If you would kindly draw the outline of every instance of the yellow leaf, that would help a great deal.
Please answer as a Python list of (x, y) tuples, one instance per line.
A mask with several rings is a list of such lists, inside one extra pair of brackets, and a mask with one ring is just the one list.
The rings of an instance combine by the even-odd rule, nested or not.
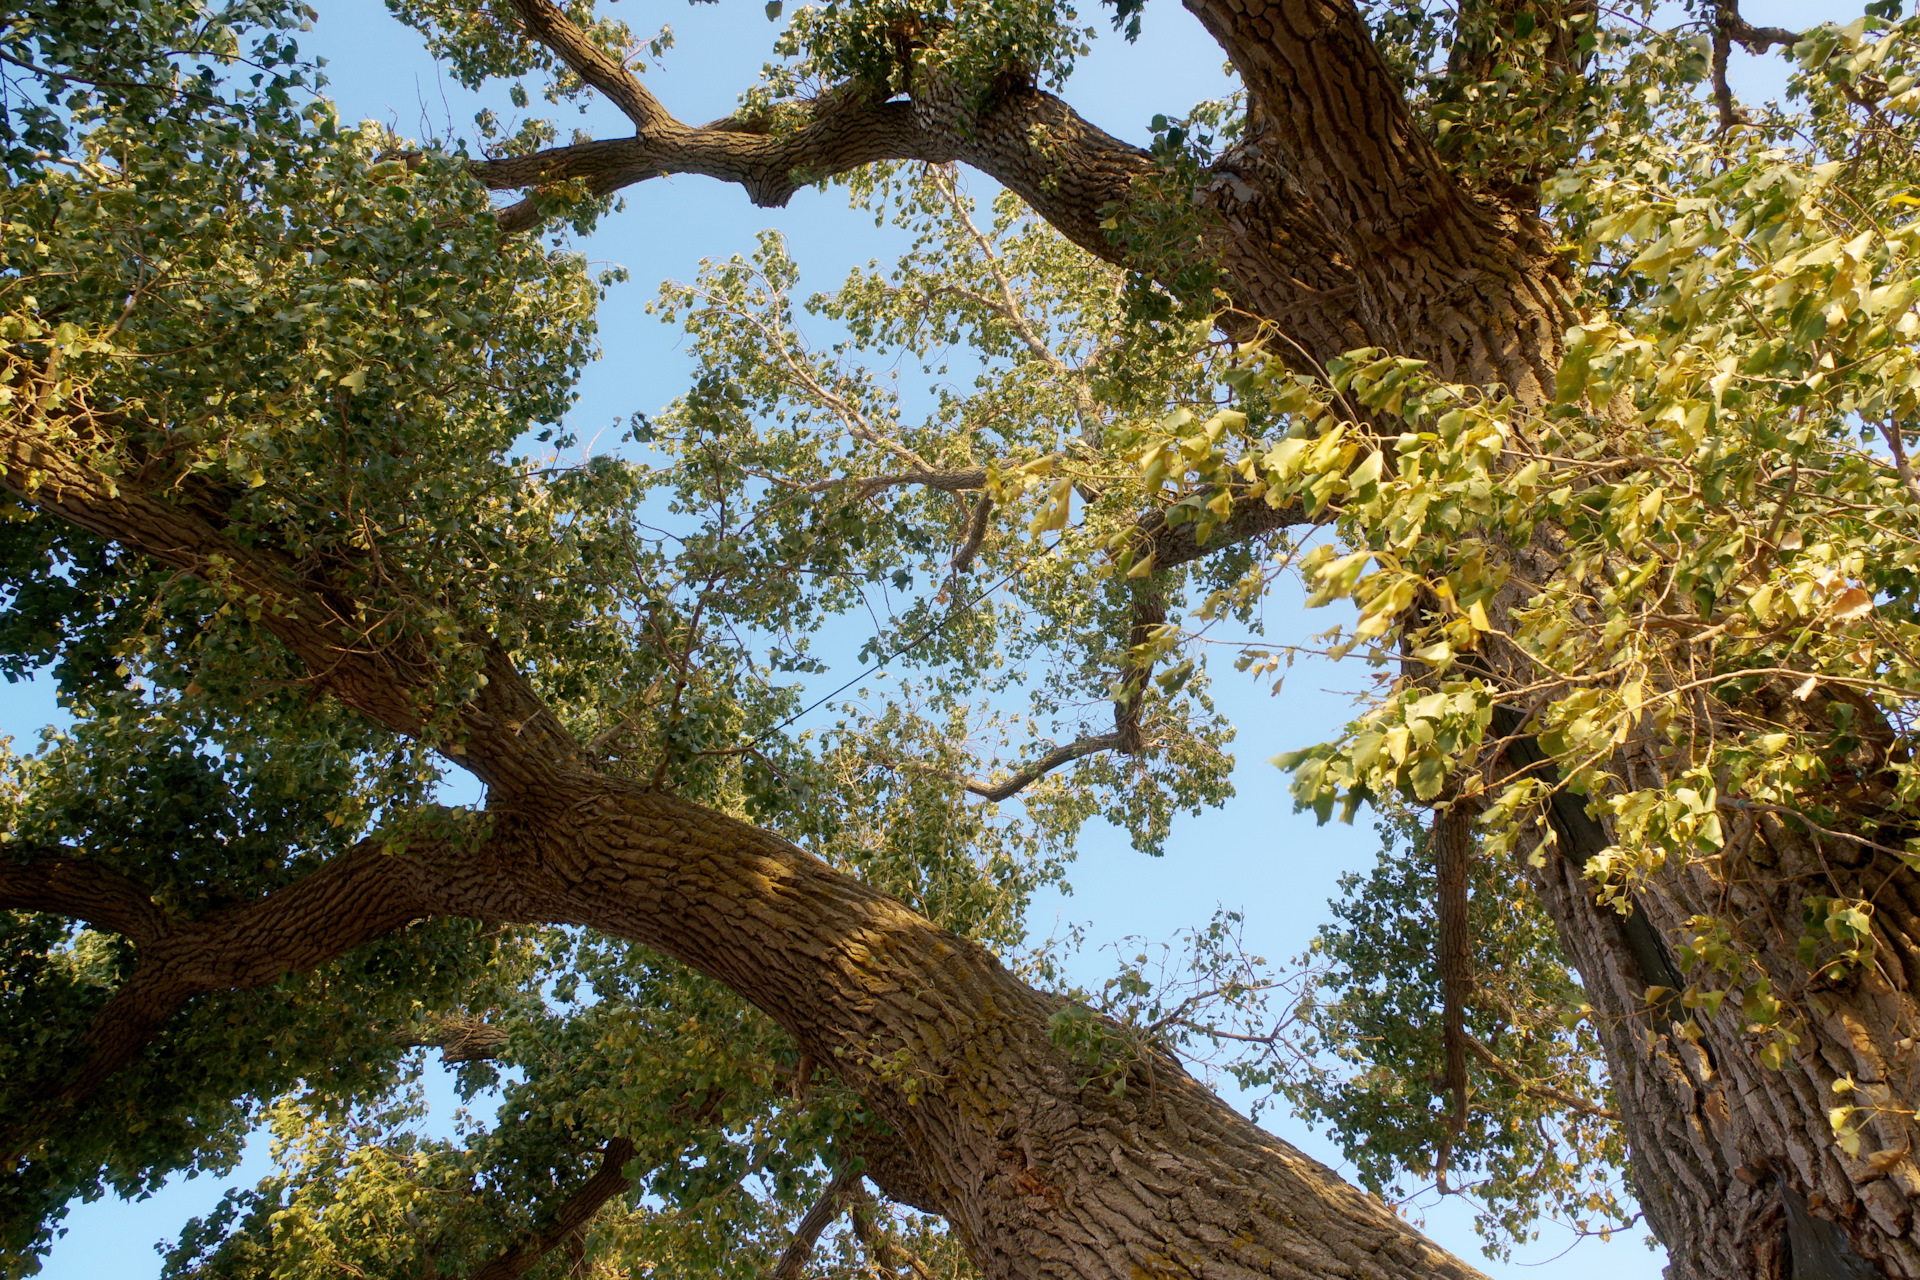
[(1839, 621), (1845, 621), (1860, 617), (1872, 611), (1873, 603), (1871, 595), (1861, 588), (1852, 587), (1833, 599), (1830, 605), (1829, 611), (1832, 618)]

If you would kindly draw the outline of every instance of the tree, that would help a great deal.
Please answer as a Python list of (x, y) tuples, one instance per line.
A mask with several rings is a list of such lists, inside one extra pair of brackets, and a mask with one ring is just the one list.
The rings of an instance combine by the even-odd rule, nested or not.
[[(631, 68), (642, 42), (586, 5), (398, 6), (465, 81), (542, 76), (554, 102), (596, 92), (633, 121), (633, 137), (557, 143), (552, 125), (481, 122), (486, 156), (341, 127), (311, 95), (280, 6), (28, 6), (9, 20), (5, 477), (14, 669), (55, 663), (79, 726), (14, 768), (0, 904), (9, 909), (7, 1107), (9, 1245), (23, 1258), (68, 1197), (225, 1156), (259, 1106), (275, 1105), (289, 1172), (193, 1228), (172, 1261), (180, 1275), (362, 1270), (509, 1275), (616, 1259), (687, 1271), (764, 1265), (800, 1267), (842, 1213), (845, 1264), (991, 1274), (1472, 1274), (1372, 1200), (1224, 1108), (1172, 1055), (1223, 1028), (1131, 977), (1104, 1017), (1015, 954), (1021, 898), (1102, 804), (1153, 845), (1174, 807), (1220, 800), (1225, 729), (1207, 698), (1200, 627), (1251, 611), (1281, 571), (1360, 611), (1329, 647), (1380, 667), (1380, 693), (1344, 738), (1291, 759), (1296, 796), (1326, 819), (1372, 802), (1434, 809), (1419, 851), (1357, 890), (1316, 1026), (1336, 1039), (1370, 1013), (1370, 973), (1438, 1017), (1420, 1046), (1347, 1047), (1425, 1099), (1413, 1124), (1310, 1072), (1284, 1087), (1384, 1155), (1367, 1177), (1511, 1164), (1522, 1109), (1616, 1124), (1646, 1216), (1684, 1276), (1920, 1274), (1915, 1248), (1913, 694), (1913, 128), (1916, 28), (1885, 3), (1848, 29), (1756, 29), (1723, 0), (1669, 33), (1580, 4), (1356, 7), (1341, 0), (1191, 1), (1243, 86), (1132, 149), (1079, 118), (1055, 95), (1085, 37), (1050, 4), (802, 9), (736, 115), (698, 128), (674, 120)], [(623, 188), (670, 172), (711, 175), (768, 204), (838, 174), (924, 230), (924, 252), (821, 303), (859, 348), (981, 352), (980, 379), (910, 423), (883, 384), (800, 340), (779, 245), (661, 300), (690, 329), (703, 373), (673, 411), (633, 428), (646, 459), (558, 467), (514, 442), (557, 427), (592, 339), (593, 279), (536, 229), (606, 217)], [(822, 739), (788, 734), (811, 632), (872, 581), (907, 595), (873, 656), (925, 672), (894, 702)], [(409, 1042), (439, 1044), (479, 1082), (510, 1060), (510, 1118), (459, 1147), (407, 1138), (387, 1111)], [(1798, 109), (1742, 107), (1724, 81), (1732, 46), (1793, 57)], [(1232, 1007), (1258, 994), (1214, 932), (1195, 939), (1204, 992)], [(427, 804), (436, 750), (487, 784), (483, 812)], [(1012, 193), (983, 228), (943, 165), (979, 168)], [(1384, 946), (1433, 896), (1430, 956)], [(1498, 1195), (1566, 1195), (1579, 1170)], [(1476, 927), (1505, 969), (1475, 978)]]

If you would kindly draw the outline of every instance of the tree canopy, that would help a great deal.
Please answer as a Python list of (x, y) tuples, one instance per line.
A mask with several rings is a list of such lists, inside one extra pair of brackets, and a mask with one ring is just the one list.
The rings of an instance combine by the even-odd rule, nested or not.
[[(771, 62), (726, 119), (690, 126), (647, 90), (643, 63), (668, 49), (589, 1), (393, 2), (462, 84), (502, 86), (521, 120), (483, 112), (466, 135), (411, 137), (339, 119), (299, 48), (304, 4), (29, 0), (0, 21), (0, 604), (5, 674), (52, 672), (73, 725), (5, 758), (0, 837), (0, 1266), (30, 1275), (74, 1198), (140, 1192), (178, 1169), (230, 1169), (248, 1130), (272, 1126), (277, 1171), (189, 1226), (165, 1264), (175, 1277), (634, 1275), (1469, 1275), (1383, 1201), (1425, 1185), (1471, 1197), (1494, 1255), (1553, 1215), (1600, 1233), (1647, 1223), (1683, 1277), (1918, 1276), (1915, 1040), (1920, 961), (1920, 791), (1909, 741), (1920, 676), (1916, 636), (1920, 21), (1879, 0), (1849, 27), (1756, 28), (1732, 5), (1189, 0), (1239, 87), (1123, 144), (1059, 98), (1097, 20), (1052, 3), (768, 5)], [(1274, 762), (1301, 808), (1383, 833), (1306, 957), (1277, 967), (1247, 955), (1226, 915), (1078, 990), (1024, 920), (1095, 817), (1168, 856), (1175, 816), (1228, 803), (1233, 719), (1218, 690), (1281, 675), (1303, 650), (1261, 630), (1287, 581), (1351, 612), (1313, 644), (1373, 680), (1344, 734)], [(569, 414), (606, 290), (627, 284), (580, 250), (630, 186), (675, 173), (721, 179), (764, 206), (833, 182), (913, 247), (810, 297), (781, 237), (659, 289), (654, 312), (683, 331), (695, 372), (683, 395), (582, 458)], [(1203, 1066), (1329, 1127), (1365, 1192), (1233, 1113), (1189, 1072)], [(420, 1130), (420, 1068), (430, 1049), (500, 1108), (440, 1138)], [(862, 660), (887, 689), (825, 689), (826, 655), (849, 617), (874, 621)], [(1741, 103), (1726, 79), (1736, 46), (1792, 66), (1786, 103)], [(633, 134), (562, 139), (561, 114), (597, 95)], [(435, 802), (447, 768), (485, 784), (471, 809)], [(1137, 35), (1140, 0), (1096, 17)]]

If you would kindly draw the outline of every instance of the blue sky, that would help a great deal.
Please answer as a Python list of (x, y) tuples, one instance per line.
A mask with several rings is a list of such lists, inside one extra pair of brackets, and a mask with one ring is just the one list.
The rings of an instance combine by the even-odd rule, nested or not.
[[(1278, 699), (1254, 682), (1217, 668), (1215, 694), (1240, 726), (1236, 799), (1220, 811), (1178, 821), (1164, 858), (1136, 854), (1113, 829), (1096, 825), (1081, 841), (1071, 897), (1051, 892), (1035, 902), (1030, 920), (1041, 938), (1070, 921), (1090, 926), (1076, 976), (1095, 984), (1106, 975), (1099, 946), (1134, 934), (1157, 939), (1208, 920), (1221, 905), (1245, 912), (1248, 948), (1276, 962), (1299, 954), (1323, 921), (1340, 873), (1370, 865), (1376, 842), (1369, 826), (1316, 828), (1310, 816), (1295, 815), (1271, 756), (1330, 737), (1350, 714), (1365, 671), (1308, 662), (1295, 667)], [(642, 313), (661, 279), (692, 279), (701, 259), (749, 253), (760, 230), (774, 226), (786, 234), (808, 290), (833, 287), (850, 269), (904, 247), (897, 235), (848, 210), (842, 190), (802, 190), (784, 210), (755, 209), (737, 189), (701, 178), (656, 180), (627, 194), (627, 205), (585, 247), (591, 258), (628, 267), (632, 281), (612, 292), (601, 313), (603, 358), (587, 372), (574, 422), (582, 438), (633, 412), (656, 410), (682, 390), (689, 365), (675, 332)], [(302, 46), (327, 58), (332, 93), (346, 119), (375, 118), (410, 136), (465, 128), (480, 102), (440, 74), (414, 34), (390, 18), (379, 0), (316, 0), (322, 19)], [(1103, 38), (1072, 80), (1065, 96), (1088, 118), (1121, 137), (1144, 144), (1155, 113), (1178, 114), (1227, 88), (1221, 52), (1171, 0), (1155, 0), (1137, 46)], [(677, 43), (647, 81), (671, 111), (689, 121), (722, 117), (756, 75), (774, 31), (759, 0), (640, 6), (629, 0), (619, 13), (639, 32), (670, 22)], [(187, 1217), (208, 1211), (229, 1183), (249, 1184), (266, 1171), (265, 1141), (256, 1140), (231, 1180), (177, 1179), (143, 1203), (108, 1201), (76, 1207), (43, 1274), (49, 1280), (141, 1280), (159, 1272), (154, 1242), (174, 1235)], [(1497, 1276), (1653, 1280), (1665, 1259), (1631, 1231), (1607, 1245), (1547, 1225), (1539, 1242), (1508, 1264), (1480, 1264)], [(44, 685), (0, 686), (0, 728), (27, 744), (58, 713)], [(1747, 0), (1742, 13), (1754, 23), (1802, 26), (1859, 12), (1834, 0)], [(1451, 1202), (1416, 1212), (1436, 1241), (1470, 1258), (1479, 1254), (1466, 1211)], [(1336, 621), (1326, 613), (1307, 613), (1284, 591), (1269, 604), (1269, 639), (1301, 640)], [(1764, 100), (1784, 88), (1784, 67), (1740, 57), (1735, 72), (1745, 96)], [(1335, 1165), (1338, 1151), (1289, 1117), (1269, 1113), (1270, 1128)], [(820, 686), (830, 688), (860, 670), (850, 647)], [(597, 111), (577, 123), (608, 135), (624, 131), (611, 112)], [(976, 193), (992, 189), (976, 175)]]

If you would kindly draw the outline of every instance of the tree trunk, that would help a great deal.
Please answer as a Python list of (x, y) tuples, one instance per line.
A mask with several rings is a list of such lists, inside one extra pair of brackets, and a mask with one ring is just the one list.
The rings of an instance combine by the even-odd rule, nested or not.
[(540, 867), (541, 899), (562, 905), (567, 920), (651, 946), (725, 983), (775, 1019), (815, 1061), (826, 1062), (892, 1127), (905, 1158), (870, 1157), (870, 1174), (889, 1196), (946, 1217), (988, 1277), (1223, 1276), (1470, 1277), (1479, 1273), (1433, 1246), (1380, 1203), (1345, 1184), (1328, 1169), (1240, 1117), (1168, 1058), (1111, 1036), (1098, 1060), (1082, 1065), (1052, 1041), (1049, 1022), (1063, 1005), (1018, 981), (984, 948), (943, 930), (769, 834), (668, 796), (602, 782), (540, 797), (496, 818), (496, 856), (517, 867)]
[[(684, 802), (603, 779), (499, 654), (478, 702), (463, 711), (468, 762), (493, 790), (494, 833), (477, 847), (412, 855), (416, 909), (590, 925), (676, 957), (747, 997), (859, 1091), (899, 1137), (871, 1166), (883, 1190), (948, 1217), (988, 1276), (1468, 1276), (1476, 1274), (1321, 1166), (1237, 1116), (1163, 1057), (1109, 1044), (1107, 1058), (1083, 1068), (1052, 1041), (1057, 1004), (1013, 979), (991, 956), (768, 834)], [(1886, 1274), (1920, 1280), (1913, 1229), (1915, 984), (1920, 982), (1920, 881), (1883, 854), (1852, 860), (1761, 819), (1748, 820), (1719, 863), (1670, 870), (1647, 884), (1631, 917), (1598, 906), (1581, 866), (1608, 838), (1572, 797), (1554, 804), (1561, 851), (1532, 877), (1593, 1002), (1629, 1141), (1636, 1188), (1681, 1280)], [(1431, 361), (1444, 378), (1499, 385), (1537, 405), (1552, 386), (1572, 305), (1545, 226), (1532, 214), (1462, 189), (1421, 136), (1350, 0), (1187, 0), (1236, 64), (1254, 106), (1248, 138), (1204, 176), (1200, 193), (1229, 296), (1283, 333), (1284, 355), (1312, 365), (1364, 344)], [(807, 177), (887, 157), (968, 161), (1006, 182), (1074, 241), (1117, 261), (1128, 254), (1103, 228), (1155, 165), (1034, 89), (1014, 87), (980, 110), (923, 80), (909, 102), (823, 97), (793, 129), (679, 125), (622, 68), (592, 62), (546, 0), (514, 0), (528, 30), (630, 114), (637, 136), (476, 165), (482, 180), (502, 190), (579, 177), (600, 193), (668, 172), (698, 172), (740, 183), (760, 203), (781, 203)], [(327, 606), (293, 564), (231, 541), (195, 514), (92, 471), (19, 399), (0, 422), (0, 470), (9, 493), (159, 561), (259, 596), (265, 624), (346, 704), (402, 733), (421, 731), (415, 674), (336, 642)], [(1678, 985), (1662, 940), (1728, 906), (1761, 923), (1754, 940), (1774, 983), (1812, 1011), (1782, 1071), (1763, 1066), (1736, 1004), (1680, 1021), (1648, 988)], [(1805, 897), (1815, 892), (1874, 899), (1879, 965), (1809, 990), (1792, 944)], [(1871, 1104), (1856, 1157), (1836, 1147), (1827, 1116), (1842, 1076)], [(168, 993), (270, 980), (273, 963), (200, 963)], [(332, 882), (331, 910), (368, 915), (394, 911), (391, 863), (378, 887)], [(0, 874), (0, 903), (63, 910), (52, 887)], [(502, 218), (510, 228), (532, 221), (530, 202)], [(114, 918), (142, 918), (138, 902), (124, 902)], [(282, 964), (314, 964), (310, 947)]]
[[(1913, 1237), (1913, 1204), (1920, 1187), (1913, 1159), (1915, 984), (1920, 981), (1915, 875), (1882, 856), (1852, 867), (1819, 857), (1808, 841), (1770, 820), (1746, 822), (1717, 864), (1693, 865), (1657, 877), (1639, 894), (1640, 914), (1659, 938), (1683, 937), (1692, 918), (1711, 914), (1756, 922), (1744, 941), (1758, 952), (1776, 990), (1793, 996), (1810, 1012), (1781, 1070), (1763, 1065), (1737, 998), (1728, 998), (1714, 1016), (1648, 997), (1649, 986), (1677, 987), (1677, 972), (1647, 974), (1644, 948), (1637, 955), (1627, 919), (1597, 902), (1580, 862), (1606, 846), (1599, 824), (1555, 817), (1564, 857), (1552, 857), (1531, 876), (1592, 1003), (1630, 1145), (1635, 1190), (1656, 1232), (1670, 1250), (1674, 1280), (1732, 1280), (1920, 1275), (1920, 1249)], [(1804, 901), (1811, 891), (1876, 901), (1875, 931), (1883, 961), (1838, 982), (1811, 984), (1793, 946)], [(1828, 1110), (1855, 1101), (1854, 1092), (1868, 1099), (1856, 1156), (1837, 1143)], [(1845, 1096), (1833, 1089), (1844, 1076), (1857, 1087)]]
[[(114, 877), (76, 879), (69, 853), (0, 865), (0, 908), (58, 911), (132, 932), (142, 962), (126, 989), (147, 993), (137, 1002), (110, 1001), (92, 1028), (92, 1080), (128, 1060), (167, 1012), (199, 991), (261, 985), (294, 968), (311, 967), (413, 917), (448, 914), (488, 920), (584, 925), (650, 947), (724, 983), (783, 1026), (806, 1056), (830, 1066), (895, 1132), (870, 1158), (873, 1178), (889, 1195), (948, 1218), (987, 1277), (1345, 1276), (1363, 1280), (1478, 1277), (1478, 1271), (1434, 1246), (1387, 1207), (1234, 1112), (1161, 1053), (1132, 1047), (1118, 1029), (1087, 1019), (1098, 1052), (1084, 1065), (1053, 1039), (1061, 1002), (1023, 984), (986, 952), (773, 835), (690, 802), (597, 774), (520, 674), (495, 650), (484, 686), (462, 712), (466, 760), (491, 786), (486, 822), (466, 837), (413, 836), (400, 849), (372, 840), (288, 889), (198, 922), (170, 919), (137, 886)], [(0, 488), (182, 571), (209, 573), (261, 602), (262, 624), (309, 661), (319, 684), (357, 711), (402, 732), (418, 732), (419, 703), (406, 682), (423, 671), (344, 644), (309, 576), (273, 552), (231, 541), (198, 514), (92, 469), (38, 413), (51, 394), (0, 418)], [(31, 1152), (39, 1117), (0, 1126), (0, 1155)]]

